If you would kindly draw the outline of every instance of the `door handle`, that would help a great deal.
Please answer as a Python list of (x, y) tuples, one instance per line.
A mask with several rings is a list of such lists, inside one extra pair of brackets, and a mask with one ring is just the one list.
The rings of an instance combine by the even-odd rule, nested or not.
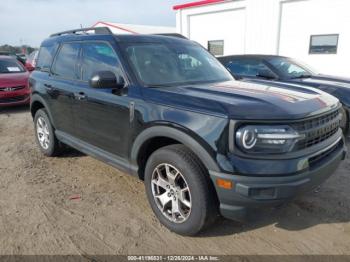
[(78, 92), (80, 93), (75, 93), (74, 96), (75, 99), (80, 100), (85, 100), (87, 97), (84, 92)]
[(51, 90), (53, 89), (53, 86), (49, 84), (47, 84), (45, 83), (44, 85), (46, 89)]
[(44, 86), (46, 90), (47, 94), (48, 94), (53, 97), (58, 95), (59, 94), (55, 88), (50, 84), (44, 84)]

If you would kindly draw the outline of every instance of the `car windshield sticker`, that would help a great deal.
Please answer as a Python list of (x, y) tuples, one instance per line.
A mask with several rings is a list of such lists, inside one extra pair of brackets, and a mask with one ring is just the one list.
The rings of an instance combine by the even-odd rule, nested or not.
[(10, 72), (19, 72), (22, 70), (18, 67), (7, 67), (7, 70)]

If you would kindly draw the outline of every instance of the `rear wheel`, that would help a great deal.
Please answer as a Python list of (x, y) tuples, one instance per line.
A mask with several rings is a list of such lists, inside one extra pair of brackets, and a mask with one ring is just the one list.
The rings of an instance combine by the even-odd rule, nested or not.
[(55, 156), (59, 154), (61, 150), (61, 148), (57, 139), (55, 136), (53, 127), (45, 110), (46, 109), (40, 109), (36, 112), (34, 120), (36, 139), (38, 145), (42, 153), (47, 156)]
[(182, 145), (172, 145), (159, 149), (152, 154), (147, 162), (145, 172), (145, 184), (147, 196), (150, 204), (155, 214), (162, 224), (172, 231), (184, 235), (194, 235), (213, 222), (218, 214), (217, 210), (218, 206), (213, 188), (204, 168), (194, 153)]

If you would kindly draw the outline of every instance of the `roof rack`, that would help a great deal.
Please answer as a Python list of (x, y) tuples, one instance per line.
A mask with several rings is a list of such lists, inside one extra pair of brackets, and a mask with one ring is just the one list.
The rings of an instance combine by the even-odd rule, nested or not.
[(61, 32), (49, 35), (51, 36), (49, 37), (59, 36), (67, 34), (75, 34), (78, 32), (82, 32), (86, 34), (87, 34), (87, 31), (94, 31), (95, 34), (113, 34), (111, 30), (107, 27), (92, 27), (88, 28), (82, 28), (71, 30)]
[(158, 33), (153, 35), (158, 35), (167, 36), (176, 37), (184, 39), (189, 39), (181, 34), (177, 33)]

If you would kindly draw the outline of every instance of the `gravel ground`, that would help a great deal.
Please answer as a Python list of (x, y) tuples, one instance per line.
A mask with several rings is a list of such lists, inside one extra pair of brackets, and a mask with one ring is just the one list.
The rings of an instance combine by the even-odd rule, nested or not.
[(230, 254), (350, 254), (350, 161), (346, 160), (331, 178), (320, 188), (301, 197), (282, 209), (261, 211), (253, 221), (243, 225), (229, 220), (221, 219), (207, 231), (196, 237), (183, 237), (170, 232), (158, 222), (147, 203), (143, 183), (134, 178), (92, 158), (75, 151), (68, 151), (60, 157), (48, 158), (42, 155), (35, 144), (32, 119), (26, 107), (0, 110), (0, 254), (88, 254), (92, 255), (109, 254)]

